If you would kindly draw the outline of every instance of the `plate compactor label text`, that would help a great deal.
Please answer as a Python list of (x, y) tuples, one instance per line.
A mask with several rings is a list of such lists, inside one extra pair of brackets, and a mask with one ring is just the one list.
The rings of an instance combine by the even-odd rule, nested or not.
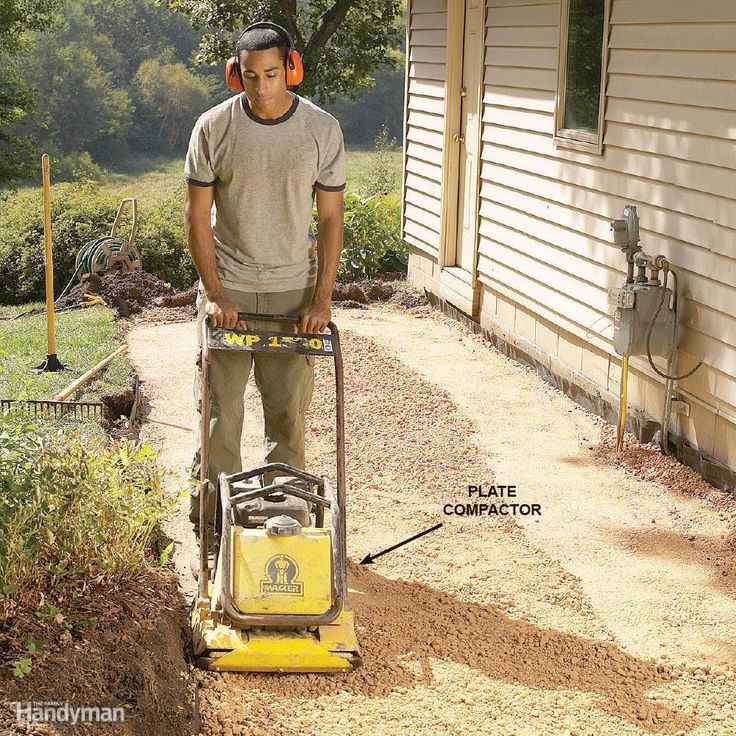
[(461, 503), (446, 503), (443, 508), (444, 515), (453, 515), (466, 517), (477, 516), (541, 516), (541, 504), (535, 503), (520, 503), (516, 500), (517, 496), (517, 490), (516, 485), (467, 485), (467, 497), (471, 500)]
[(335, 344), (329, 336), (318, 334), (288, 334), (271, 331), (248, 331), (232, 330), (224, 328), (210, 328), (209, 333), (209, 345), (211, 349), (256, 352), (292, 352), (316, 355), (335, 356)]

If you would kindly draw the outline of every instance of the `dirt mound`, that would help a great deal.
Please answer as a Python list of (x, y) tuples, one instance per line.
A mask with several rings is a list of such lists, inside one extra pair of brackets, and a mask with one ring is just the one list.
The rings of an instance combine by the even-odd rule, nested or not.
[(385, 302), (390, 300), (397, 290), (393, 283), (385, 279), (375, 280), (370, 279), (352, 282), (337, 282), (333, 290), (333, 301), (338, 302), (344, 302), (348, 301), (366, 304), (373, 302)]
[(57, 306), (61, 307), (77, 305), (85, 300), (84, 294), (98, 295), (120, 316), (124, 317), (138, 313), (143, 309), (154, 305), (155, 301), (160, 297), (174, 293), (165, 283), (153, 275), (145, 271), (136, 271), (125, 274), (110, 273), (100, 277), (96, 275), (88, 275), (63, 298), (58, 302)]
[(366, 304), (370, 302), (385, 301), (389, 299), (393, 294), (395, 290), (392, 284), (384, 281), (374, 280), (365, 280), (353, 282), (340, 282), (336, 283), (333, 292), (333, 301), (339, 302), (350, 301)]
[(167, 294), (157, 298), (154, 302), (154, 306), (161, 307), (181, 307), (195, 305), (198, 291), (198, 283), (196, 283), (186, 291)]
[(389, 280), (366, 280), (351, 282), (337, 282), (333, 291), (333, 300), (338, 306), (346, 308), (358, 308), (362, 305), (378, 302), (391, 304), (402, 308), (409, 309), (429, 305), (424, 293), (404, 284), (397, 285)]
[[(44, 655), (34, 655), (31, 672), (21, 679), (14, 678), (9, 667), (0, 669), (0, 733), (49, 735), (114, 733), (121, 736), (186, 735), (191, 733), (192, 701), (189, 690), (189, 667), (182, 652), (187, 622), (186, 605), (173, 576), (155, 572), (120, 588), (100, 583), (89, 586), (82, 597), (54, 602), (63, 613), (63, 620), (39, 619), (32, 614), (33, 607), (15, 618), (12, 626), (4, 631), (2, 639), (3, 659), (22, 656), (22, 645), (31, 637), (44, 643)], [(35, 724), (17, 720), (16, 703), (69, 704), (69, 709), (103, 707), (124, 709), (124, 721), (113, 725), (56, 723)]]
[(413, 309), (418, 307), (427, 306), (429, 303), (425, 293), (406, 288), (400, 288), (388, 299), (388, 303), (407, 309)]

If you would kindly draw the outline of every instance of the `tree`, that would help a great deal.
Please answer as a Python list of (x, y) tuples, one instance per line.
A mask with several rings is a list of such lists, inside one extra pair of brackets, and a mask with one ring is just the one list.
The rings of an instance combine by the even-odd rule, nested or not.
[(27, 31), (35, 30), (37, 31), (44, 30), (49, 27), (60, 4), (61, 0), (0, 0), (0, 53), (12, 55), (26, 48), (28, 43)]
[[(375, 73), (375, 85), (365, 91), (360, 92), (353, 101), (341, 96), (332, 103), (324, 105), (324, 108), (339, 120), (344, 136), (346, 145), (370, 148), (383, 125), (387, 128), (389, 136), (399, 140), (403, 140), (403, 117), (404, 75), (403, 71), (396, 71), (381, 65)], [(401, 54), (400, 61), (403, 70), (404, 58)]]
[(122, 56), (117, 71), (118, 81), (125, 85), (134, 85), (137, 72), (143, 60), (159, 58), (165, 49), (171, 53), (173, 62), (177, 61), (190, 65), (197, 46), (199, 38), (186, 19), (150, 0), (84, 0), (84, 10), (90, 16), (98, 33), (103, 35)]
[(44, 30), (50, 26), (60, 0), (0, 0), (0, 186), (14, 182), (32, 174), (32, 156), (36, 151), (31, 134), (21, 132), (21, 127), (30, 128), (33, 108), (33, 95), (12, 66), (11, 62), (13, 57), (28, 47), (29, 41), (27, 32)]
[(397, 22), (402, 12), (403, 0), (258, 0), (249, 4), (238, 0), (164, 0), (170, 8), (186, 13), (194, 27), (205, 31), (197, 57), (199, 63), (220, 63), (232, 53), (233, 35), (252, 23), (262, 20), (270, 20), (287, 28), (303, 58), (305, 77), (298, 89), (300, 94), (329, 103), (342, 93), (353, 100), (358, 92), (373, 86), (371, 73), (382, 63), (395, 70), (398, 65), (397, 56), (390, 51), (400, 45), (404, 32)]
[(141, 64), (136, 76), (139, 99), (147, 114), (159, 123), (159, 134), (171, 148), (180, 148), (187, 143), (191, 130), (198, 115), (209, 106), (211, 98), (210, 86), (207, 81), (197, 76), (179, 62), (173, 64), (150, 58)]
[(126, 91), (115, 86), (111, 73), (100, 67), (96, 57), (90, 49), (80, 43), (73, 43), (57, 46), (53, 39), (49, 39), (41, 45), (45, 49), (41, 58), (37, 53), (29, 56), (26, 74), (37, 93), (46, 118), (45, 122), (51, 140), (61, 154), (88, 151), (96, 161), (109, 162), (124, 148), (133, 112), (132, 102)]

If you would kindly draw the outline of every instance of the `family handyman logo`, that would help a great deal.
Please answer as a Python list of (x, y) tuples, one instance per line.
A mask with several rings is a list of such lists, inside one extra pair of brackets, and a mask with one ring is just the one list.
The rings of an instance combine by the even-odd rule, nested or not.
[(73, 725), (80, 723), (106, 723), (123, 722), (125, 718), (125, 707), (79, 706), (74, 706), (67, 702), (34, 702), (30, 701), (20, 702), (15, 701), (17, 722), (44, 723), (65, 723)]

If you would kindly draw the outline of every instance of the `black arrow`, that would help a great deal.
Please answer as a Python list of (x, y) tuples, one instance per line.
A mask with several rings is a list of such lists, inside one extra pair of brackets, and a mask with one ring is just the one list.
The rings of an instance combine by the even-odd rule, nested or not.
[(444, 524), (440, 523), (409, 538), (394, 545), (380, 552), (373, 554), (369, 554), (359, 563), (362, 565), (373, 564), (375, 558), (379, 557), (404, 545), (427, 534), (428, 534), (443, 526)]

